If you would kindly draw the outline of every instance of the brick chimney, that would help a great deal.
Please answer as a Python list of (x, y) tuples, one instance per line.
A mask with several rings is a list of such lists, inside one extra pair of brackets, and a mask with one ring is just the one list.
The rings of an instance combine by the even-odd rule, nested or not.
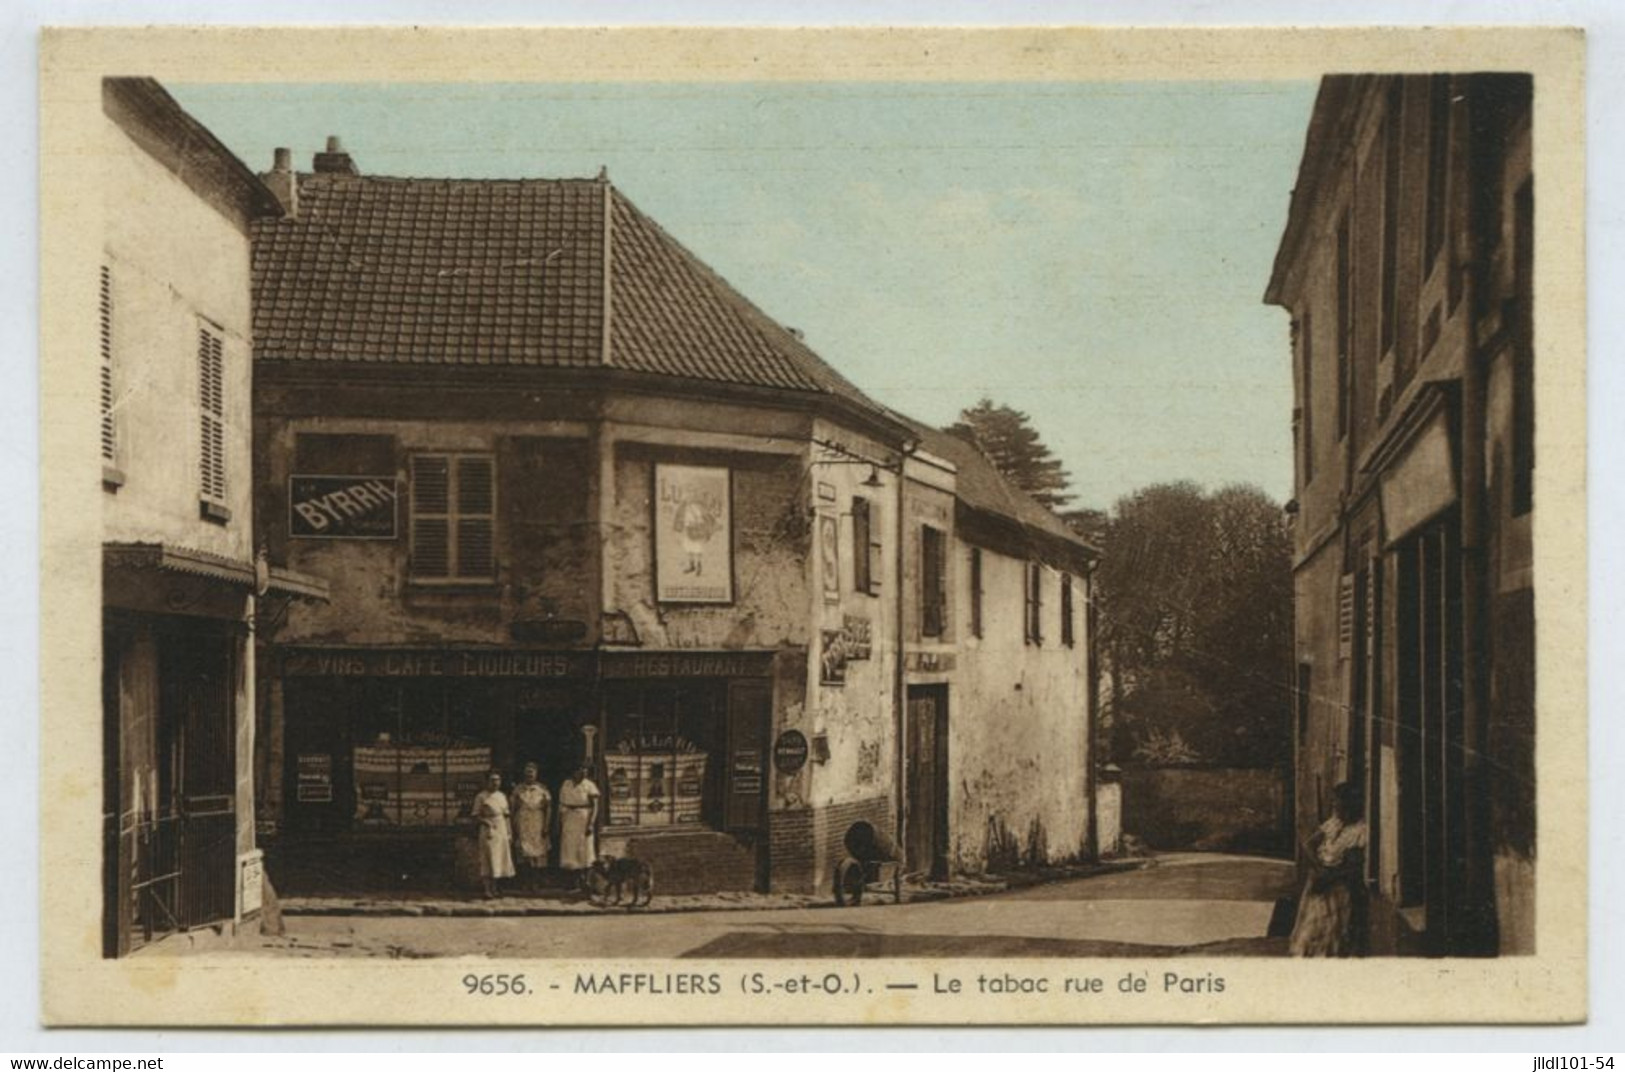
[(274, 195), (282, 206), (286, 217), (295, 219), (298, 215), (298, 177), (292, 170), (291, 151), (287, 148), (278, 147), (274, 151), (273, 170), (260, 176), (265, 185)]
[(358, 172), (351, 157), (343, 149), (338, 136), (328, 136), (326, 143), (326, 151), (315, 153), (313, 163), (313, 170), (319, 174), (336, 174), (357, 175)]

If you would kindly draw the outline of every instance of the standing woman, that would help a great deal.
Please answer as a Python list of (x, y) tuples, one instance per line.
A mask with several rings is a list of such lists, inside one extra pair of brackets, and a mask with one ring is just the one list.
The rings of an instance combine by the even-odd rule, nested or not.
[(489, 775), (487, 788), (479, 793), (474, 799), (474, 813), (478, 823), (478, 845), (481, 877), (485, 898), (490, 899), (497, 897), (496, 884), (501, 879), (513, 877), (515, 873), (511, 847), (510, 805), (507, 796), (503, 793), (501, 772), (492, 770)]
[(1363, 798), (1359, 787), (1344, 781), (1334, 789), (1333, 813), (1304, 845), (1310, 872), (1302, 895), (1290, 943), (1290, 952), (1297, 957), (1346, 957), (1360, 954), (1365, 904), (1364, 867), (1369, 833), (1363, 815)]
[(546, 866), (549, 849), (552, 814), (552, 798), (546, 786), (538, 781), (539, 770), (535, 762), (525, 764), (522, 782), (513, 789), (514, 838), (520, 864), (525, 872), (528, 887), (533, 889), (537, 886), (540, 873)]
[(585, 765), (578, 765), (567, 780), (560, 786), (559, 801), (561, 813), (560, 828), (560, 867), (578, 877), (596, 861), (594, 830), (600, 793), (598, 787), (589, 779)]

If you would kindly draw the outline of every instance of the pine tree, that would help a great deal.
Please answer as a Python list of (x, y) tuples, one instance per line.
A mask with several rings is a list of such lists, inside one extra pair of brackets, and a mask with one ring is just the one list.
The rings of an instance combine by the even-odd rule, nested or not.
[(1009, 481), (1052, 510), (1058, 509), (1075, 498), (1068, 490), (1070, 475), (1042, 441), (1026, 413), (1005, 405), (996, 405), (985, 396), (973, 407), (962, 410), (958, 421), (947, 428), (947, 432), (975, 445)]

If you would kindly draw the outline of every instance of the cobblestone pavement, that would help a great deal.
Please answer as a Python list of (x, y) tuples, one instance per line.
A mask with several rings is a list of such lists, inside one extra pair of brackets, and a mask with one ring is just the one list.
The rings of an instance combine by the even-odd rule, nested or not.
[(283, 936), (244, 935), (231, 944), (197, 947), (195, 954), (258, 951), (296, 957), (358, 956), (392, 958), (476, 956), (506, 958), (994, 956), (1159, 956), (1196, 952), (1226, 955), (1281, 955), (1285, 940), (1266, 936), (1275, 900), (1292, 891), (1292, 867), (1284, 861), (1210, 854), (1161, 856), (1134, 870), (1063, 879), (989, 894), (837, 908), (748, 902), (755, 912), (696, 904), (679, 911), (631, 912), (580, 905), (565, 913), (466, 915), (357, 912), (347, 915), (289, 915)]

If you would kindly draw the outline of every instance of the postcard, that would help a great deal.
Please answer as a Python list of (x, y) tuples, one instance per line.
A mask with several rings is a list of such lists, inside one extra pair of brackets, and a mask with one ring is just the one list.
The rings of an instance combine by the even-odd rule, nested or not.
[(1567, 29), (223, 29), (50, 29), (42, 40), (43, 1016), (50, 1025), (1072, 1024), (1573, 1022), (1586, 1018), (1586, 742), (1583, 34)]

